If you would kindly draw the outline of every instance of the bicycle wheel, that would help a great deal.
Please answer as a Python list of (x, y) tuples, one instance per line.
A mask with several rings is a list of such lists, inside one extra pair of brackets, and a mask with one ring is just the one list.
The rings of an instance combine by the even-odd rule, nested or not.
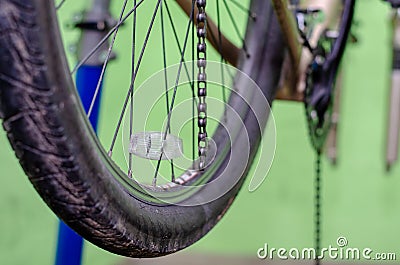
[[(22, 1), (0, 0), (0, 9), (0, 115), (11, 144), (22, 166), (36, 190), (48, 205), (62, 220), (86, 239), (100, 247), (114, 253), (132, 257), (155, 257), (172, 253), (191, 245), (207, 233), (223, 216), (238, 192), (257, 150), (263, 128), (268, 118), (269, 110), (265, 103), (265, 97), (271, 105), (280, 76), (284, 50), (284, 45), (278, 24), (269, 1), (253, 0), (249, 9), (257, 15), (257, 20), (249, 19), (245, 39), (250, 55), (241, 54), (238, 66), (240, 70), (254, 80), (261, 87), (262, 95), (250, 95), (247, 100), (232, 92), (228, 103), (229, 107), (240, 114), (243, 126), (236, 129), (233, 140), (229, 138), (224, 126), (217, 127), (213, 136), (217, 151), (215, 162), (204, 170), (187, 170), (169, 186), (153, 187), (139, 184), (131, 179), (112, 161), (99, 142), (90, 125), (76, 93), (65, 58), (64, 50), (60, 36), (56, 11), (53, 0), (26, 0)], [(212, 200), (206, 200), (210, 191), (225, 189), (230, 176), (237, 179), (226, 192)], [(181, 188), (197, 182), (203, 185), (205, 181), (214, 185), (194, 189), (180, 194)], [(237, 91), (246, 90), (243, 79), (245, 75), (238, 75), (235, 80)], [(243, 146), (248, 140), (249, 154), (241, 155)], [(169, 202), (169, 195), (180, 197), (179, 201)], [(244, 162), (243, 171), (234, 166)]]

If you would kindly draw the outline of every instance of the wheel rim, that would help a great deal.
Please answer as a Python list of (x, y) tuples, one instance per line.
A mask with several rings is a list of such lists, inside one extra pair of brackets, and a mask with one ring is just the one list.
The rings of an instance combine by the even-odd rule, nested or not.
[[(203, 174), (202, 172), (184, 171), (181, 177), (177, 178), (176, 183), (170, 182), (156, 187), (152, 187), (149, 185), (143, 185), (137, 181), (127, 181), (126, 176), (132, 172), (132, 154), (128, 154), (128, 173), (124, 173), (108, 158), (106, 153), (102, 151), (103, 155), (103, 159), (109, 163), (115, 172), (118, 172), (118, 179), (126, 187), (130, 189), (132, 193), (145, 201), (155, 201), (153, 197), (158, 197), (160, 193), (171, 192), (170, 188), (174, 188), (181, 189), (178, 186), (190, 184), (201, 185), (212, 179), (212, 174), (208, 177), (200, 177), (211, 174)], [(178, 51), (184, 54), (185, 46), (189, 40), (190, 32), (192, 36), (192, 59), (194, 59), (194, 28), (192, 21), (188, 18), (187, 30), (185, 34), (185, 40), (183, 49), (179, 43), (178, 36), (176, 28), (173, 23), (171, 9), (168, 4), (168, 1), (158, 1), (154, 12), (151, 19), (149, 29), (156, 25), (156, 18), (157, 14), (161, 17), (160, 22), (161, 29), (165, 27), (165, 20), (169, 21), (175, 40), (178, 45)], [(221, 38), (225, 38), (221, 32), (221, 12), (220, 7), (224, 6), (230, 20), (233, 21), (233, 28), (235, 33), (243, 44), (243, 50), (245, 55), (249, 56), (246, 43), (243, 36), (240, 36), (239, 28), (236, 21), (235, 22), (231, 8), (233, 3), (237, 8), (246, 13), (246, 17), (250, 20), (255, 20), (255, 14), (245, 7), (245, 6), (234, 0), (228, 0), (233, 2), (228, 4), (227, 0), (220, 0), (216, 4), (217, 9), (216, 13), (217, 21), (216, 29), (218, 33), (210, 32), (215, 43), (218, 38), (221, 44)], [(125, 9), (126, 11), (129, 1), (125, 1), (122, 8), (123, 10), (119, 15), (119, 20), (117, 21), (117, 25), (127, 21), (128, 15), (134, 16), (132, 19), (135, 26), (137, 20), (137, 12), (132, 9), (127, 12), (127, 16), (123, 14)], [(108, 152), (109, 155), (112, 152), (117, 140), (119, 129), (121, 126), (123, 116), (130, 111), (129, 110), (125, 108), (120, 116), (116, 132), (113, 137), (111, 147)], [(119, 28), (114, 27), (114, 30), (110, 31), (113, 34), (108, 34), (111, 39), (108, 51), (107, 52), (106, 59), (111, 58), (111, 53)], [(144, 50), (142, 49), (139, 55), (135, 55), (140, 58), (138, 60), (138, 64), (132, 63), (132, 67), (133, 71), (132, 78), (137, 76), (141, 58), (143, 58)], [(132, 100), (128, 100), (133, 98), (133, 86), (131, 81), (130, 89), (132, 91), (128, 92), (124, 105), (129, 108), (129, 104), (131, 109), (130, 110), (132, 112)], [(222, 97), (226, 105), (229, 104), (227, 98), (229, 97), (226, 93), (225, 89), (222, 89)], [(191, 67), (187, 67), (187, 61), (181, 62), (180, 65), (186, 67), (186, 73), (189, 77), (188, 68), (190, 72)], [(133, 6), (137, 8), (142, 5), (143, 1), (133, 1)], [(165, 32), (162, 30), (162, 37), (163, 41), (160, 45), (165, 49)], [(63, 6), (69, 3), (66, 1), (59, 4), (58, 11), (62, 10)], [(151, 30), (149, 30), (145, 35), (145, 43), (149, 38)], [(133, 41), (135, 41), (135, 32), (138, 30), (133, 25)], [(226, 60), (223, 55), (220, 55), (220, 62), (225, 62)], [(195, 160), (195, 148), (192, 146), (192, 156)], [(227, 148), (221, 148), (224, 152), (224, 156), (226, 156), (228, 151)], [(74, 73), (78, 66), (82, 64), (82, 60), (72, 71)], [(216, 166), (220, 166), (222, 160), (220, 157)], [(174, 167), (173, 162), (171, 162), (171, 170), (173, 174)], [(101, 149), (101, 144), (97, 141), (97, 146)], [(164, 66), (166, 66), (166, 58), (164, 55)], [(107, 68), (107, 63), (104, 63), (103, 69)], [(135, 52), (132, 52), (133, 62), (134, 60)], [(168, 93), (166, 93), (167, 103), (168, 107)], [(222, 68), (226, 66), (221, 66), (221, 72), (223, 72)], [(130, 136), (132, 132), (132, 128), (130, 128)], [(192, 88), (194, 82), (192, 77)], [(222, 49), (220, 44), (220, 46), (219, 53)], [(193, 8), (192, 6), (192, 17), (193, 15)], [(89, 115), (92, 108), (89, 109)], [(158, 195), (154, 195), (155, 191)], [(87, 57), (82, 59), (88, 59)], [(156, 171), (156, 177), (158, 174)], [(193, 73), (194, 66), (192, 70)]]

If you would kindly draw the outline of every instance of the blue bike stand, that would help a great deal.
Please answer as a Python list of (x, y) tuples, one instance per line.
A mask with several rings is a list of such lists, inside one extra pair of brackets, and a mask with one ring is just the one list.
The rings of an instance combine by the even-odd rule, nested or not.
[[(56, 254), (55, 265), (80, 265), (82, 262), (83, 239), (64, 223), (61, 220), (59, 224), (58, 240)], [(100, 77), (102, 69), (102, 66), (97, 66), (83, 65), (78, 69), (76, 77), (76, 85), (84, 108), (87, 113), (89, 110), (93, 96), (94, 96), (98, 81)], [(101, 95), (101, 86), (90, 117), (90, 119), (93, 129), (97, 132), (98, 119)]]

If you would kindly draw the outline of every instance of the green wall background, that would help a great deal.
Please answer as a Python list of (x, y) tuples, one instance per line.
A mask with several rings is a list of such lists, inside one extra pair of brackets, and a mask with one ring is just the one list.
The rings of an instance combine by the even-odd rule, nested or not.
[[(349, 47), (344, 62), (344, 85), (340, 134), (339, 166), (335, 168), (324, 161), (323, 169), (323, 245), (335, 244), (337, 237), (346, 236), (351, 247), (369, 247), (378, 252), (395, 252), (400, 256), (400, 192), (400, 162), (389, 175), (384, 172), (384, 143), (390, 67), (390, 25), (389, 8), (378, 0), (359, 0), (356, 15), (358, 23), (354, 30), (361, 42)], [(273, 108), (277, 129), (277, 147), (275, 160), (265, 183), (253, 194), (244, 189), (226, 216), (206, 237), (184, 252), (216, 253), (255, 256), (256, 250), (266, 243), (275, 247), (310, 247), (313, 243), (313, 176), (314, 156), (308, 142), (303, 109), (300, 104), (277, 102)], [(27, 180), (11, 150), (4, 133), (0, 131), (0, 173), (0, 259), (2, 264), (52, 264), (55, 250), (57, 223), (57, 217), (46, 207)], [(84, 252), (84, 264), (108, 265), (117, 263), (120, 258), (87, 243)], [(65, 6), (66, 14), (60, 19), (64, 21), (74, 11), (79, 10), (84, 3)], [(67, 43), (77, 38), (74, 33), (64, 32)], [(107, 128), (102, 125), (100, 133), (106, 135)]]

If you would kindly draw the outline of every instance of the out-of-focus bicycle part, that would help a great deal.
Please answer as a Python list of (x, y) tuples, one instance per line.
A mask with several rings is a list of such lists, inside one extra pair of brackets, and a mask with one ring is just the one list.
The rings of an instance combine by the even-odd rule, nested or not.
[(385, 0), (388, 2), (392, 5), (393, 8), (399, 8), (400, 6), (400, 0)]
[(343, 83), (343, 71), (340, 71), (337, 78), (335, 90), (335, 94), (334, 98), (335, 98), (333, 105), (333, 112), (331, 118), (331, 128), (327, 140), (325, 149), (326, 155), (329, 161), (334, 165), (336, 165), (338, 160), (338, 137), (339, 133), (340, 109), (341, 94)]
[[(289, 58), (286, 59), (280, 83), (280, 88), (277, 95), (277, 99), (296, 101), (300, 102), (304, 100), (304, 93), (306, 85), (306, 81), (307, 71), (315, 56), (312, 51), (317, 45), (320, 39), (328, 33), (333, 33), (331, 29), (336, 26), (340, 17), (340, 13), (342, 4), (342, 0), (311, 0), (305, 1), (300, 4), (295, 4), (290, 8), (294, 12), (289, 12), (287, 6), (286, 1), (278, 0), (273, 0), (275, 9), (280, 23), (284, 30), (289, 46)], [(297, 29), (294, 32), (293, 28)]]
[(393, 33), (393, 59), (391, 79), (391, 88), (389, 102), (388, 126), (387, 130), (386, 149), (386, 170), (389, 171), (397, 160), (398, 158), (399, 141), (400, 123), (400, 13), (400, 9), (393, 9), (392, 17)]

